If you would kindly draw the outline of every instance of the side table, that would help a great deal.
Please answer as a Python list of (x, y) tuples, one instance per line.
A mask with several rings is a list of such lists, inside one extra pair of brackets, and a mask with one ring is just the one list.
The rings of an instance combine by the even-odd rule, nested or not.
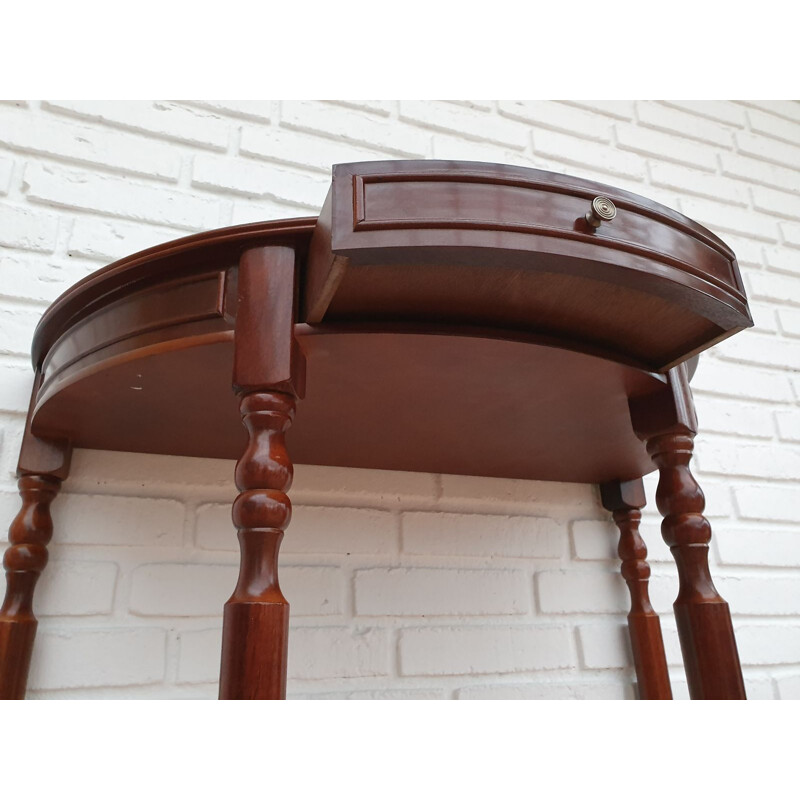
[(631, 193), (581, 179), (524, 168), (466, 162), (388, 161), (337, 165), (320, 217), (265, 222), (216, 230), (172, 241), (120, 260), (80, 281), (45, 311), (31, 347), (35, 378), (18, 467), (22, 509), (12, 523), (5, 559), (8, 589), (0, 614), (0, 698), (23, 698), (37, 623), (32, 608), (35, 584), (47, 561), (52, 525), (49, 508), (67, 474), (73, 447), (236, 459), (233, 517), (241, 548), (240, 578), (224, 610), (220, 698), (261, 699), (285, 697), (289, 607), (278, 584), (278, 550), (291, 515), (292, 463), (596, 483), (620, 531), (619, 552), (632, 603), (628, 620), (640, 698), (671, 698), (659, 620), (648, 599), (649, 565), (638, 529), (644, 498), (641, 476), (657, 468), (662, 531), (678, 565), (679, 589), (674, 609), (692, 698), (745, 698), (729, 607), (714, 588), (707, 561), (710, 536), (702, 492), (689, 469), (697, 423), (688, 380), (698, 352), (752, 324), (735, 256), (713, 233), (674, 211)]

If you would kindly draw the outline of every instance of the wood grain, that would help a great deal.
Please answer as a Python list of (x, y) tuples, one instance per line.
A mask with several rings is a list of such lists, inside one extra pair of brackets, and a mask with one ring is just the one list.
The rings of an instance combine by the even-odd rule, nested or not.
[(615, 481), (601, 485), (601, 496), (604, 507), (613, 512), (613, 518), (620, 532), (618, 553), (622, 562), (621, 571), (629, 590), (631, 601), (631, 608), (627, 618), (637, 680), (639, 698), (643, 700), (661, 700), (672, 699), (672, 694), (659, 617), (653, 608), (649, 596), (650, 567), (647, 561), (647, 548), (639, 532), (641, 509), (646, 503), (644, 489), (641, 479), (631, 481)]

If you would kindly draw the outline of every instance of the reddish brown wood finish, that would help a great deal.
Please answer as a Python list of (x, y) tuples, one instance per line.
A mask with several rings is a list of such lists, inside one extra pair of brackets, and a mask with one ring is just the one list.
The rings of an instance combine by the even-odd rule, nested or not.
[[(335, 165), (332, 187), (324, 205), (310, 247), (303, 311), (306, 322), (409, 320), (502, 328), (555, 337), (576, 349), (649, 370), (662, 371), (752, 323), (734, 254), (713, 234), (682, 215), (636, 195), (593, 182), (522, 167), (450, 161), (393, 161)], [(595, 229), (584, 219), (594, 197), (608, 197), (617, 205), (617, 218)]]
[[(659, 502), (682, 578), (676, 610), (693, 696), (735, 696), (742, 684), (727, 606), (712, 589), (706, 558), (708, 529), (688, 466), (693, 431), (686, 373), (654, 374), (752, 323), (734, 255), (717, 237), (690, 220), (643, 198), (589, 181), (502, 165), (399, 161), (335, 167), (333, 188), (319, 218), (258, 223), (199, 234), (134, 254), (84, 279), (49, 307), (36, 331), (32, 353), (37, 376), (19, 466), (24, 509), (13, 525), (8, 596), (0, 624), (0, 684), (16, 697), (23, 693), (35, 623), (29, 609), (50, 526), (47, 508), (68, 469), (71, 446), (238, 459), (234, 516), (241, 547), (240, 579), (225, 611), (220, 691), (221, 697), (282, 697), (285, 691), (288, 606), (277, 583), (278, 548), (290, 515), (291, 460), (329, 465), (581, 482), (633, 481), (657, 465), (663, 474)], [(614, 503), (635, 615), (634, 649), (643, 664), (659, 661), (636, 533), (637, 507), (624, 487)], [(617, 203), (618, 218), (594, 228), (584, 219), (592, 198), (600, 193)], [(664, 694), (664, 686), (644, 667), (643, 694)], [(310, 363), (308, 392), (290, 432), (296, 398), (305, 396), (305, 359)]]
[(710, 524), (703, 514), (705, 503), (703, 493), (689, 469), (697, 426), (693, 403), (684, 366), (680, 366), (670, 371), (668, 389), (646, 404), (636, 400), (630, 404), (634, 430), (646, 443), (647, 449), (660, 473), (656, 497), (658, 509), (663, 514), (662, 535), (672, 552), (679, 572), (679, 591), (674, 607), (690, 694), (693, 699), (745, 699), (745, 690), (729, 608), (714, 586), (708, 565), (708, 546), (711, 536)]
[(621, 571), (629, 589), (631, 600), (631, 609), (627, 619), (638, 685), (639, 698), (643, 700), (663, 700), (672, 699), (672, 695), (659, 617), (651, 605), (648, 588), (650, 569), (647, 559), (647, 549), (639, 531), (641, 509), (646, 503), (642, 479), (631, 481), (614, 481), (600, 486), (603, 506), (612, 513), (620, 532), (618, 552), (622, 563)]
[(288, 642), (289, 605), (280, 590), (278, 579), (278, 555), (283, 533), (291, 518), (291, 504), (287, 494), (294, 473), (284, 440), (295, 413), (295, 396), (302, 396), (304, 361), (294, 339), (295, 275), (295, 253), (290, 247), (266, 247), (247, 251), (240, 261), (233, 384), (240, 399), (240, 414), (248, 435), (248, 446), (236, 465), (235, 479), (240, 493), (233, 505), (233, 521), (238, 531), (241, 555), (239, 581), (224, 610), (220, 687), (220, 699), (281, 699), (285, 697)]
[(6, 574), (6, 594), (0, 613), (0, 699), (24, 699), (37, 624), (33, 610), (34, 590), (39, 577), (48, 562), (47, 546), (51, 539), (53, 530), (50, 506), (69, 470), (71, 448), (67, 442), (41, 440), (31, 433), (32, 406), (42, 379), (36, 374), (17, 470), (19, 491), (23, 505), (9, 528), (10, 547), (6, 550), (3, 561)]

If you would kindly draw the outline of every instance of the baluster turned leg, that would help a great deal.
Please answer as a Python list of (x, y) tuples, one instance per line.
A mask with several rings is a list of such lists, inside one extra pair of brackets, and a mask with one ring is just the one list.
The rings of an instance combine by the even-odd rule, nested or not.
[(604, 507), (613, 513), (613, 518), (620, 531), (618, 552), (622, 561), (621, 572), (627, 584), (631, 600), (631, 609), (627, 618), (640, 699), (645, 700), (672, 699), (672, 695), (659, 617), (651, 605), (648, 586), (650, 574), (646, 547), (639, 532), (641, 509), (646, 504), (643, 484), (640, 478), (633, 481), (614, 481), (601, 485), (601, 494)]
[(236, 467), (235, 480), (240, 493), (233, 504), (233, 520), (238, 532), (241, 555), (239, 581), (224, 611), (220, 699), (281, 699), (285, 697), (289, 619), (289, 605), (280, 590), (278, 579), (278, 550), (291, 516), (291, 504), (287, 494), (294, 473), (284, 439), (295, 415), (295, 398), (303, 396), (305, 362), (294, 338), (295, 278), (295, 253), (290, 247), (272, 246), (246, 251), (239, 262), (233, 384), (240, 401), (241, 418), (248, 433), (248, 444)]
[(238, 530), (241, 554), (240, 577), (233, 594), (225, 606), (220, 696), (224, 698), (255, 699), (278, 699), (285, 696), (288, 641), (289, 605), (280, 590), (277, 571), (279, 547), (291, 516), (291, 504), (286, 492), (291, 485), (293, 469), (283, 440), (294, 414), (294, 397), (276, 392), (258, 392), (242, 396), (240, 406), (243, 422), (249, 434), (249, 446), (237, 464), (235, 475), (239, 495), (233, 504), (233, 521)]
[[(31, 409), (25, 426), (17, 471), (19, 492), (22, 499), (22, 507), (12, 522), (9, 531), (10, 546), (6, 550), (3, 561), (6, 573), (6, 594), (0, 613), (0, 699), (24, 699), (35, 636), (38, 624), (33, 612), (33, 602), (35, 586), (48, 561), (47, 546), (51, 540), (53, 529), (50, 507), (68, 473), (71, 453), (71, 449), (67, 443), (43, 441), (31, 433)], [(41, 382), (41, 377), (37, 372), (30, 404), (32, 410)]]
[(744, 683), (729, 608), (713, 584), (708, 561), (711, 527), (703, 514), (705, 503), (703, 493), (689, 468), (697, 426), (693, 403), (684, 366), (670, 370), (668, 390), (650, 403), (631, 401), (631, 411), (635, 432), (645, 442), (649, 453), (660, 472), (656, 497), (658, 509), (663, 515), (662, 534), (676, 561), (679, 577), (679, 591), (674, 607), (690, 694), (693, 699), (745, 699)]
[(61, 480), (36, 475), (20, 477), (18, 484), (23, 506), (12, 523), (9, 532), (10, 547), (6, 550), (3, 561), (6, 572), (7, 590), (0, 614), (0, 699), (24, 699), (37, 622), (32, 606), (35, 586), (48, 561), (47, 545), (50, 541), (53, 529), (50, 506), (61, 485)]

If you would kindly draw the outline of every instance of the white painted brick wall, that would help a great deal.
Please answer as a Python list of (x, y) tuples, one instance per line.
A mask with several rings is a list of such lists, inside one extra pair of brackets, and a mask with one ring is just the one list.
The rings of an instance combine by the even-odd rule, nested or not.
[[(400, 157), (459, 158), (521, 164), (589, 177), (638, 192), (694, 217), (722, 236), (738, 254), (758, 326), (705, 353), (693, 383), (701, 426), (695, 470), (705, 490), (715, 535), (711, 554), (716, 583), (732, 608), (748, 692), (754, 698), (800, 699), (800, 104), (788, 101), (534, 101), (392, 102), (241, 101), (133, 102), (50, 101), (4, 104), (0, 109), (0, 508), (3, 531), (18, 508), (13, 473), (32, 379), (28, 359), (32, 332), (44, 308), (79, 278), (116, 258), (192, 231), (250, 221), (314, 213), (324, 199), (331, 163)], [(632, 662), (625, 626), (627, 592), (618, 571), (616, 532), (590, 486), (298, 466), (292, 495), (296, 508), (281, 553), (281, 584), (292, 605), (289, 698), (488, 699), (633, 698)], [(56, 533), (35, 602), (40, 624), (30, 683), (32, 697), (214, 697), (219, 663), (221, 605), (233, 589), (239, 554), (230, 519), (233, 463), (78, 450), (66, 489), (53, 505)], [(653, 603), (660, 612), (675, 696), (688, 696), (670, 607), (676, 591), (675, 565), (659, 536), (652, 475), (642, 530), (651, 552)]]

